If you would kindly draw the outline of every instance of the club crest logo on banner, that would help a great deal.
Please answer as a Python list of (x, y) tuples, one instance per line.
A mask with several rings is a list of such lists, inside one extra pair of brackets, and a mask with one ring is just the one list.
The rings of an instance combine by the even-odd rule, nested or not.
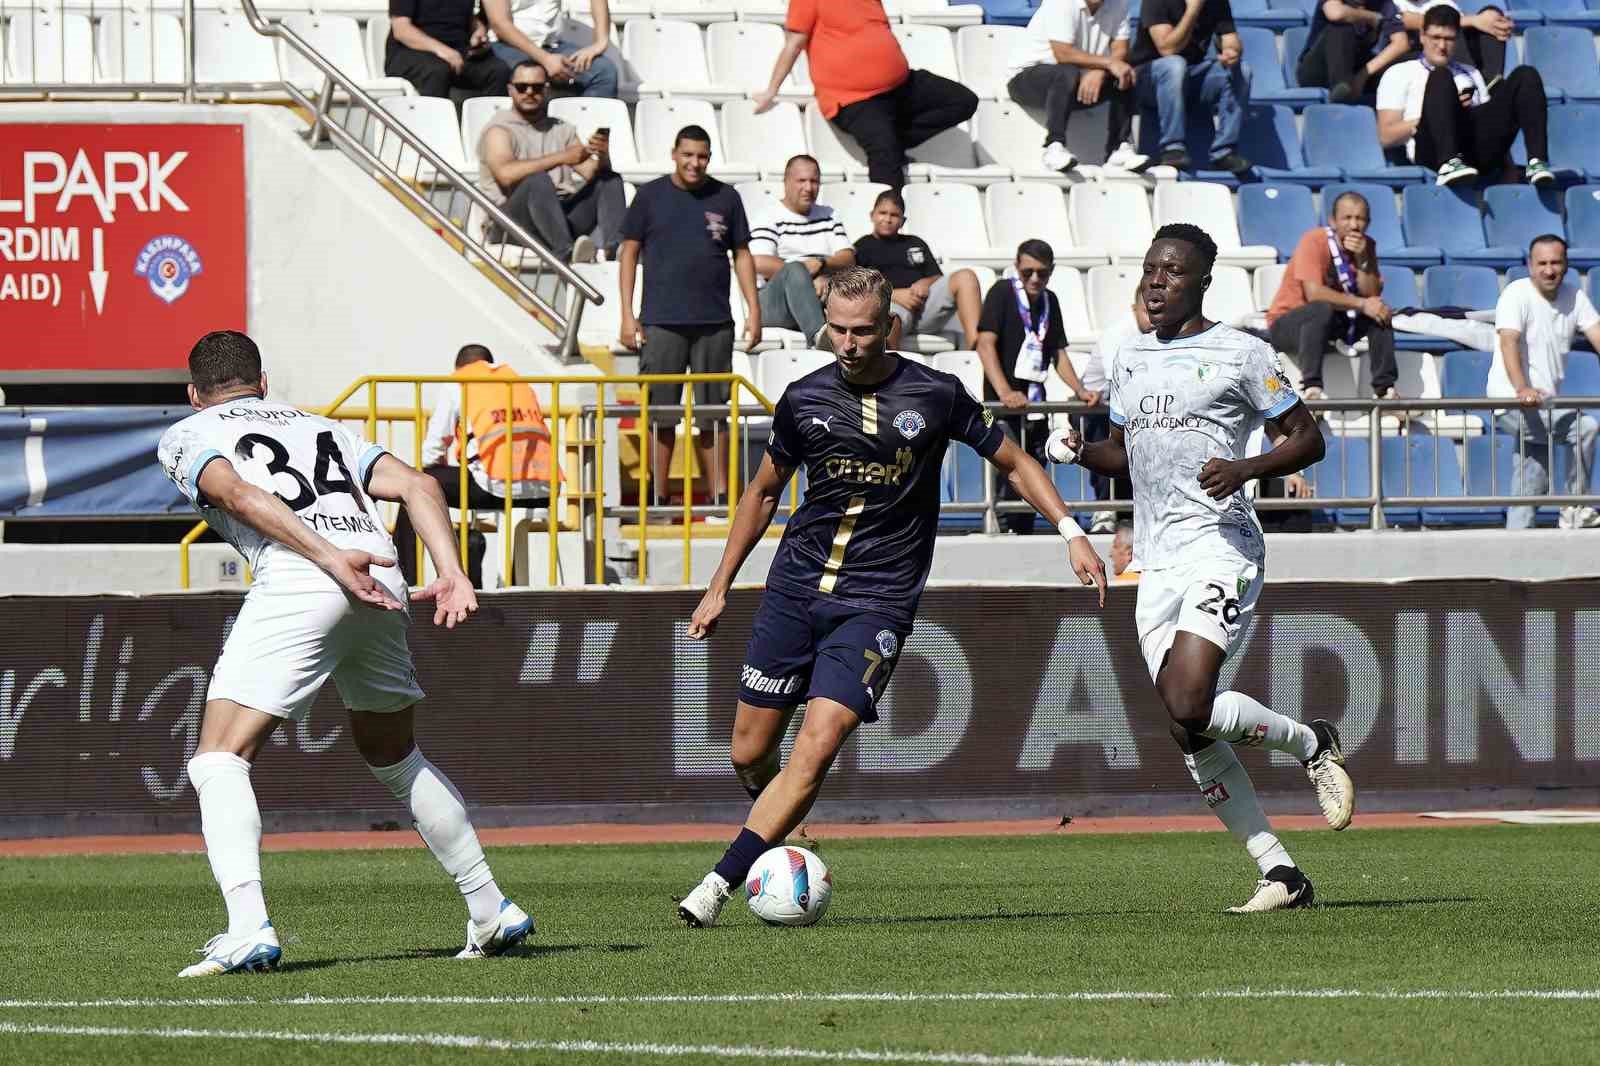
[(196, 250), (186, 239), (175, 235), (164, 235), (147, 242), (136, 259), (135, 273), (146, 278), (153, 294), (167, 304), (172, 304), (188, 291), (191, 280), (202, 272), (202, 262)]

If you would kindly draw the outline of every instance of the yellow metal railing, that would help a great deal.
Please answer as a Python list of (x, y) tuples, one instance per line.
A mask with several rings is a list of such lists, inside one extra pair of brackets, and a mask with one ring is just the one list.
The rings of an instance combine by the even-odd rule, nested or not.
[[(773, 413), (773, 403), (741, 375), (725, 374), (643, 374), (576, 377), (551, 375), (460, 377), (452, 375), (367, 375), (352, 383), (330, 404), (312, 411), (337, 420), (363, 423), (366, 439), (379, 442), (379, 423), (386, 425), (385, 446), (394, 451), (397, 424), (412, 428), (412, 465), (421, 469), (423, 440), (430, 411), (422, 403), (422, 386), (429, 384), (457, 385), (462, 392), (455, 440), (468, 440), (466, 386), (501, 385), (506, 389), (506, 431), (510, 440), (516, 433), (515, 385), (548, 387), (550, 408), (546, 415), (551, 451), (550, 491), (547, 509), (548, 583), (558, 583), (558, 533), (584, 529), (585, 504), (589, 505), (593, 532), (594, 582), (605, 581), (606, 418), (623, 417), (622, 410), (636, 411), (639, 562), (639, 581), (647, 581), (655, 429), (652, 425), (648, 386), (655, 384), (721, 384), (730, 386), (727, 470), (728, 520), (732, 522), (742, 482), (741, 393), (747, 390), (764, 416)], [(686, 452), (681, 461), (683, 484), (683, 584), (691, 582), (691, 559), (694, 468)], [(502, 519), (503, 581), (511, 583), (514, 571), (513, 515), (518, 504), (507, 482)], [(471, 482), (464, 462), (459, 467), (459, 553), (464, 568), (468, 560)], [(180, 584), (190, 588), (190, 547), (209, 527), (202, 520), (180, 539)], [(692, 450), (695, 438), (693, 388), (686, 391), (680, 423), (684, 448)], [(379, 406), (379, 388), (392, 385), (411, 386), (410, 406)], [(637, 407), (607, 401), (608, 388), (634, 385), (639, 391)], [(563, 401), (563, 388), (595, 389), (593, 401)], [(427, 558), (419, 536), (416, 555), (420, 583)], [(352, 398), (365, 390), (365, 405), (346, 406)], [(592, 471), (592, 484), (585, 485), (584, 471)], [(799, 491), (791, 491), (791, 508)], [(593, 430), (585, 436), (585, 421)], [(592, 461), (584, 463), (586, 448)]]

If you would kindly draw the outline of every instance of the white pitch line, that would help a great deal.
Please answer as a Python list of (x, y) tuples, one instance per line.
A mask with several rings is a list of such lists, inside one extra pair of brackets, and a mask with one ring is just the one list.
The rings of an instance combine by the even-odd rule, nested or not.
[[(816, 1048), (673, 1044), (632, 1042), (509, 1040), (469, 1035), (437, 1033), (383, 1033), (301, 1032), (278, 1030), (223, 1030), (167, 1027), (142, 1029), (122, 1027), (70, 1026), (0, 1023), (0, 1034), (203, 1040), (264, 1041), (365, 1046), (424, 1046), (454, 1049), (611, 1055), (630, 1054), (671, 1058), (687, 1056), (825, 1062), (904, 1063), (938, 1066), (1237, 1066), (1226, 1060), (1140, 1060), (1071, 1056), (1020, 1055), (857, 1048), (837, 1051)], [(1317, 1064), (1299, 1063), (1294, 1066), (1313, 1066)]]
[(1466, 1001), (1515, 1000), (1600, 1001), (1600, 989), (1534, 990), (1462, 990), (1440, 989), (1400, 990), (1313, 989), (1247, 989), (1194, 992), (1196, 998), (1219, 999), (1349, 999), (1392, 1000), (1462, 1000)]

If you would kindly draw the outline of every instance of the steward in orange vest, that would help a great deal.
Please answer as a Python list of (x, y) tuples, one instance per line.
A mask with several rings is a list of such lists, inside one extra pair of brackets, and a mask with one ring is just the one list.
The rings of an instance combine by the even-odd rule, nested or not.
[[(529, 483), (540, 482), (547, 487), (552, 478), (551, 438), (535, 393), (527, 383), (501, 384), (493, 380), (518, 377), (515, 368), (478, 361), (454, 370), (453, 377), (479, 383), (465, 386), (462, 412), (483, 469), (490, 482), (490, 490), (505, 496), (508, 481), (511, 495), (520, 496), (534, 487)], [(462, 463), (460, 441), (454, 441), (451, 448), (452, 464)], [(507, 426), (508, 400), (512, 424)]]

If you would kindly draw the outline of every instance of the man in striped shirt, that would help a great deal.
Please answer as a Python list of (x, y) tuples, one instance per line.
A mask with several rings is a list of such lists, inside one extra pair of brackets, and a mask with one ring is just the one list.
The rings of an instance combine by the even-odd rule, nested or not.
[(833, 209), (816, 203), (820, 184), (820, 167), (810, 155), (796, 155), (786, 163), (783, 199), (754, 215), (749, 245), (760, 285), (760, 306), (763, 326), (799, 330), (813, 344), (825, 320), (820, 297), (825, 276), (855, 264), (855, 251)]

